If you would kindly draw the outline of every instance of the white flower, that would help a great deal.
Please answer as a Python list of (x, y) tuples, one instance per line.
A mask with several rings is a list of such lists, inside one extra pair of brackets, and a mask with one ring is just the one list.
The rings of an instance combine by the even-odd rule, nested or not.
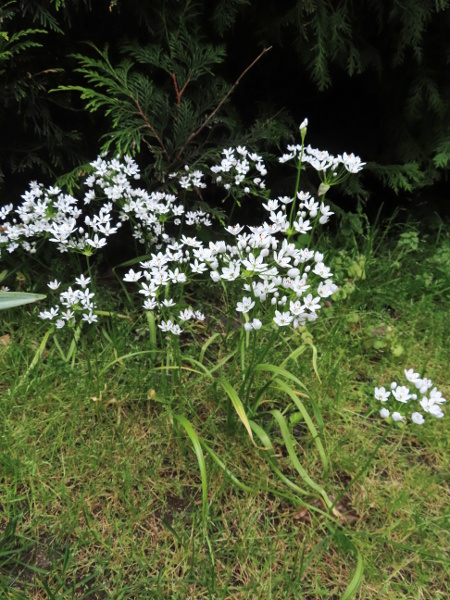
[(232, 234), (233, 235), (238, 235), (244, 228), (244, 226), (240, 226), (239, 224), (234, 224), (236, 225), (226, 227), (225, 230)]
[(158, 305), (157, 301), (153, 298), (149, 298), (145, 300), (143, 304), (144, 309), (147, 310), (151, 311), (155, 309)]
[(187, 321), (193, 318), (194, 316), (194, 312), (190, 309), (186, 309), (179, 312), (179, 319), (182, 321)]
[(419, 393), (424, 394), (428, 391), (427, 390), (431, 388), (433, 384), (432, 381), (426, 378), (422, 378), (424, 379), (418, 379), (414, 380), (415, 387), (421, 392)]
[(330, 208), (322, 203), (320, 206), (320, 211), (322, 215), (319, 219), (319, 223), (321, 224), (325, 224), (329, 219), (329, 217), (335, 213), (331, 211)]
[(51, 290), (55, 290), (59, 288), (60, 284), (55, 278), (54, 280), (50, 282), (47, 284), (48, 286)]
[(81, 277), (75, 279), (75, 282), (79, 285), (84, 289), (89, 284), (91, 280), (90, 277), (85, 278), (83, 274), (79, 276)]
[(252, 322), (252, 326), (254, 330), (258, 330), (262, 327), (262, 323), (259, 319), (255, 318), (254, 318)]
[(162, 299), (162, 304), (167, 307), (170, 307), (175, 306), (175, 303), (173, 299), (164, 299), (163, 301)]
[(325, 279), (326, 279), (333, 275), (330, 271), (330, 268), (325, 266), (323, 262), (317, 262), (313, 270), (314, 273)]
[(363, 167), (366, 163), (361, 162), (361, 159), (353, 154), (348, 154), (344, 152), (343, 155), (343, 162), (345, 169), (351, 173), (358, 173)]
[(410, 393), (410, 389), (405, 386), (399, 386), (395, 389), (393, 389), (392, 393), (396, 400), (403, 403), (407, 403), (409, 399), (411, 399), (412, 395)]
[(404, 419), (404, 418), (401, 414), (397, 412), (393, 412), (392, 415), (392, 419), (396, 422), (403, 421)]
[(404, 371), (406, 378), (408, 381), (413, 383), (420, 378), (420, 376), (417, 372), (416, 374), (412, 368), (408, 370), (405, 369)]
[(390, 415), (389, 409), (383, 408), (378, 412), (380, 412), (380, 416), (383, 418), (388, 418)]
[(414, 423), (420, 425), (424, 423), (425, 421), (425, 420), (421, 413), (415, 412), (413, 414), (412, 412), (411, 418)]
[(58, 314), (59, 308), (60, 307), (53, 307), (48, 311), (42, 311), (39, 313), (39, 317), (43, 319), (53, 320)]
[(136, 272), (135, 273), (133, 269), (130, 269), (128, 273), (124, 276), (123, 280), (126, 282), (136, 282), (140, 279), (142, 278), (142, 271), (138, 271)]
[(377, 388), (376, 386), (374, 395), (376, 399), (382, 402), (386, 402), (391, 393), (391, 392), (386, 391), (384, 387)]
[(162, 320), (161, 323), (158, 324), (158, 327), (164, 332), (170, 332), (173, 326), (173, 324), (171, 320), (170, 319), (166, 321), (168, 322)]
[(430, 402), (431, 400), (436, 404), (441, 404), (446, 402), (446, 399), (442, 397), (442, 393), (435, 387), (429, 392)]
[(256, 302), (252, 300), (251, 297), (244, 297), (241, 302), (237, 302), (236, 311), (244, 313), (248, 313), (251, 308), (253, 308)]
[(287, 326), (292, 322), (294, 318), (290, 313), (291, 312), (287, 311), (282, 313), (276, 309), (275, 314), (275, 318), (274, 316), (273, 320), (276, 324), (282, 327), (283, 326)]
[(88, 313), (84, 313), (82, 316), (82, 319), (89, 323), (97, 322), (99, 317), (91, 312)]
[(420, 404), (425, 412), (429, 413), (436, 418), (441, 418), (445, 415), (444, 414), (439, 404), (435, 404), (432, 400), (430, 400), (424, 396), (420, 402)]
[(321, 305), (319, 303), (320, 299), (319, 297), (313, 298), (312, 294), (308, 294), (304, 299), (304, 307), (312, 312), (315, 312), (320, 309)]

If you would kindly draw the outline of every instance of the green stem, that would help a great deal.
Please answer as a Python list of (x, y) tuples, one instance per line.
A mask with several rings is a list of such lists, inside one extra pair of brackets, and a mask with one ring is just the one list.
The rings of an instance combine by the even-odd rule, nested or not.
[(156, 351), (157, 349), (156, 332), (156, 325), (154, 313), (151, 311), (146, 311), (146, 317), (149, 329), (150, 343), (150, 350), (152, 351)]
[(289, 220), (289, 229), (290, 233), (288, 235), (288, 242), (293, 235), (292, 228), (292, 224), (294, 219), (297, 202), (297, 196), (299, 189), (300, 180), (302, 165), (302, 161), (304, 150), (304, 142), (302, 139), (302, 144), (300, 158), (298, 164), (296, 184), (294, 194), (294, 198), (292, 203), (290, 215)]

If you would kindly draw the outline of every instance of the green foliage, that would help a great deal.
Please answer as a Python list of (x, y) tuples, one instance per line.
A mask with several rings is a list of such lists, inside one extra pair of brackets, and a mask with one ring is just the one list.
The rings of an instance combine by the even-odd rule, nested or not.
[[(237, 354), (216, 370), (218, 356), (226, 359), (231, 352), (223, 329), (202, 330), (184, 357), (198, 357), (198, 365), (183, 359), (180, 377), (170, 362), (167, 369), (152, 369), (148, 337), (136, 334), (146, 317), (139, 313), (126, 320), (108, 319), (80, 340), (81, 347), (73, 370), (50, 343), (33, 369), (28, 367), (47, 325), (37, 323), (32, 310), (4, 312), (3, 328), (12, 335), (0, 343), (0, 410), (1, 420), (0, 455), (3, 520), (0, 535), (0, 594), (21, 598), (99, 598), (119, 589), (124, 598), (299, 598), (358, 597), (362, 600), (377, 598), (444, 598), (448, 596), (447, 515), (448, 445), (445, 418), (428, 427), (389, 429), (368, 400), (375, 386), (400, 378), (406, 365), (423, 368), (438, 382), (450, 359), (448, 302), (443, 302), (440, 290), (419, 286), (416, 277), (438, 267), (450, 271), (449, 236), (426, 237), (417, 227), (400, 225), (399, 229), (382, 227), (351, 249), (359, 266), (364, 255), (366, 278), (358, 278), (356, 291), (311, 328), (319, 351), (317, 364), (322, 383), (310, 367), (310, 354), (299, 355), (300, 335), (281, 343), (260, 345), (266, 355), (258, 373), (261, 419), (249, 424), (261, 449), (253, 447), (240, 420), (228, 434), (222, 408), (229, 394), (216, 382), (220, 368), (240, 384)], [(310, 491), (305, 473), (325, 490), (334, 507), (331, 516)], [(311, 410), (315, 398), (320, 419), (314, 414), (318, 435), (311, 437), (301, 404)], [(330, 475), (324, 476), (317, 441), (324, 441)], [(290, 351), (294, 353), (286, 365), (292, 376), (287, 379), (279, 366)], [(341, 241), (325, 237), (330, 253), (336, 254)], [(390, 326), (405, 353), (394, 354)], [(113, 284), (98, 291), (116, 300)], [(302, 382), (310, 389), (310, 398), (302, 397)], [(356, 276), (359, 270), (349, 261), (349, 270)], [(394, 301), (395, 314), (385, 309)], [(388, 343), (376, 349), (374, 341)]]
[(420, 166), (417, 162), (394, 165), (384, 165), (372, 163), (369, 168), (383, 183), (386, 186), (392, 189), (397, 194), (401, 191), (406, 191), (410, 192), (419, 187), (423, 186), (425, 182), (425, 175)]
[(35, 294), (20, 292), (8, 292), (0, 291), (0, 310), (11, 308), (38, 301), (45, 298), (46, 296), (42, 294)]
[(118, 44), (120, 52), (124, 57), (115, 67), (109, 59), (109, 49), (100, 50), (93, 44), (89, 44), (97, 54), (96, 58), (80, 54), (74, 55), (80, 65), (76, 71), (82, 74), (89, 86), (59, 86), (58, 91), (79, 91), (88, 111), (104, 113), (111, 125), (110, 131), (103, 136), (101, 151), (123, 154), (149, 153), (152, 160), (152, 177), (161, 182), (173, 171), (188, 165), (205, 164), (208, 159), (217, 155), (217, 147), (267, 140), (273, 143), (288, 135), (288, 130), (280, 117), (255, 119), (252, 127), (246, 133), (236, 113), (226, 104), (234, 88), (215, 73), (226, 57), (224, 46), (202, 42), (198, 33), (190, 31), (181, 24), (176, 32), (168, 32), (166, 43), (142, 45), (135, 41), (126, 41)]
[[(269, 2), (242, 8), (238, 15), (244, 17), (248, 28), (258, 32), (254, 37), (259, 43), (272, 44), (284, 52), (291, 72), (307, 73), (321, 94), (327, 92), (328, 104), (333, 104), (337, 96), (339, 103), (353, 105), (361, 114), (375, 112), (376, 118), (364, 119), (377, 141), (376, 154), (370, 157), (373, 162), (368, 168), (396, 193), (415, 190), (442, 179), (442, 170), (447, 169), (450, 157), (448, 142), (450, 135), (450, 91), (447, 74), (448, 70), (450, 13), (448, 0), (408, 0), (404, 2), (385, 2), (377, 0), (368, 3), (298, 0), (285, 8)], [(344, 91), (347, 84), (352, 86), (347, 96)]]
[[(81, 162), (78, 146), (80, 135), (74, 128), (68, 128), (55, 114), (58, 110), (48, 96), (48, 88), (56, 84), (63, 73), (63, 69), (55, 64), (55, 56), (49, 48), (50, 43), (54, 49), (57, 45), (54, 37), (50, 39), (50, 35), (61, 36), (63, 32), (49, 8), (45, 7), (43, 2), (11, 0), (0, 8), (0, 25), (3, 29), (0, 33), (0, 82), (2, 86), (2, 93), (0, 99), (0, 124), (4, 133), (3, 142), (0, 147), (0, 188), (7, 174), (29, 170), (38, 167), (40, 174), (54, 176), (56, 167), (60, 170), (68, 164), (72, 165)], [(64, 3), (56, 2), (56, 8), (66, 7)], [(33, 27), (37, 23), (39, 28)]]

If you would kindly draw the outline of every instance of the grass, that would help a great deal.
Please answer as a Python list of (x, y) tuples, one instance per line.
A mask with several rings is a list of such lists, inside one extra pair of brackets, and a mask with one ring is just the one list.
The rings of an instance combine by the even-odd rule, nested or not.
[[(322, 241), (336, 257), (333, 269), (342, 288), (341, 299), (323, 310), (317, 323), (272, 346), (264, 362), (278, 365), (307, 338), (318, 348), (318, 377), (313, 371), (311, 349), (285, 365), (306, 385), (311, 398), (302, 398), (321, 435), (329, 462), (328, 474), (324, 476), (322, 460), (303, 420), (295, 419), (286, 395), (274, 389), (263, 395), (263, 407), (280, 409), (291, 429), (292, 449), (313, 480), (323, 486), (336, 509), (332, 518), (323, 515), (324, 505), (311, 490), (302, 497), (278, 478), (269, 463), (276, 458), (280, 473), (301, 488), (306, 486), (289, 456), (289, 446), (269, 412), (261, 420), (274, 446), (273, 454), (253, 445), (241, 422), (228, 410), (226, 391), (209, 378), (192, 371), (170, 372), (169, 378), (150, 367), (149, 340), (143, 315), (132, 315), (130, 320), (105, 319), (99, 328), (89, 330), (81, 338), (74, 365), (64, 362), (51, 340), (38, 353), (47, 326), (36, 319), (37, 306), (3, 312), (0, 351), (0, 597), (18, 599), (132, 599), (159, 598), (270, 599), (319, 598), (436, 599), (448, 597), (448, 514), (449, 498), (446, 419), (432, 421), (421, 427), (391, 428), (379, 418), (373, 388), (400, 378), (405, 367), (427, 372), (448, 398), (450, 391), (446, 368), (450, 363), (450, 237), (423, 235), (416, 226), (370, 232), (343, 254), (336, 251), (341, 240), (328, 238)], [(216, 340), (205, 350), (205, 357), (224, 357), (228, 351)], [(214, 331), (214, 322), (189, 352), (198, 359), (201, 346)], [(182, 415), (193, 425), (194, 438), (174, 415)], [(358, 552), (364, 561), (364, 575), (359, 586)], [(201, 455), (195, 453), (195, 440), (203, 443)], [(231, 359), (227, 374), (231, 377), (236, 362)], [(206, 480), (201, 478), (202, 459), (206, 467)], [(40, 360), (29, 369), (37, 352)], [(356, 573), (354, 589), (348, 587)], [(254, 429), (255, 445), (261, 445)], [(60, 345), (68, 344), (61, 333)]]

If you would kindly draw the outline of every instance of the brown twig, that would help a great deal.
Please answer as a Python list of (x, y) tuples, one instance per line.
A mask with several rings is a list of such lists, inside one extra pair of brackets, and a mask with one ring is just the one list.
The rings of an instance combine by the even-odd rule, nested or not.
[(177, 105), (180, 106), (181, 104), (181, 98), (186, 88), (190, 81), (190, 77), (189, 75), (187, 79), (181, 90), (179, 90), (177, 81), (175, 73), (172, 73), (172, 78), (174, 82), (175, 90), (177, 98)]
[(180, 149), (175, 158), (169, 166), (169, 168), (180, 159), (187, 146), (191, 143), (194, 138), (198, 136), (220, 109), (239, 84), (241, 80), (254, 65), (262, 58), (264, 54), (271, 50), (272, 46), (264, 49), (254, 60), (241, 74), (213, 111), (196, 131), (191, 133), (182, 148)]
[(169, 160), (169, 155), (162, 141), (156, 132), (154, 128), (148, 120), (147, 117), (142, 110), (139, 103), (137, 99), (132, 98), (138, 110), (138, 112), (141, 117), (146, 125), (150, 130), (157, 141), (167, 160)]

